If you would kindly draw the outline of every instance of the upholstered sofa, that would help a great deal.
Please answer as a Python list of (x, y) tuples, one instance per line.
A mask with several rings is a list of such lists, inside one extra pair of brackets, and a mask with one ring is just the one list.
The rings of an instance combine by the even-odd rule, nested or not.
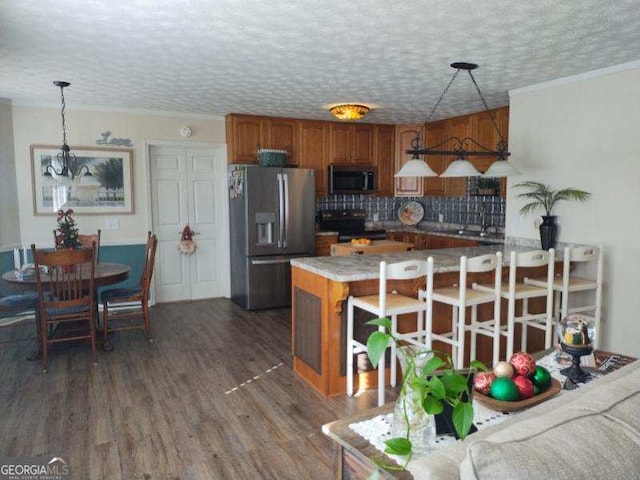
[(500, 424), (477, 432), (465, 440), (416, 460), (416, 465), (411, 469), (416, 479), (436, 479), (440, 480), (459, 479), (535, 480), (540, 479), (640, 479), (640, 360), (573, 391), (567, 391)]

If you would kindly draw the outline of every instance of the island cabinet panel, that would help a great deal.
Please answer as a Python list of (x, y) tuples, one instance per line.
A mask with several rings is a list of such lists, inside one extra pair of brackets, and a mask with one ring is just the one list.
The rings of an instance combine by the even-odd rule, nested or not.
[[(346, 300), (349, 295), (360, 296), (378, 293), (378, 279), (347, 282), (339, 282), (293, 265), (292, 270), (292, 345), (294, 372), (323, 395), (345, 394), (346, 390), (345, 366), (346, 362)], [(355, 390), (376, 388), (377, 383), (377, 371), (369, 369), (367, 359), (359, 355), (356, 362)], [(444, 332), (451, 328), (451, 306), (435, 302), (433, 308), (433, 328), (436, 333)], [(388, 288), (409, 296), (417, 297), (419, 289), (425, 289), (425, 283), (422, 279), (389, 282)], [(477, 358), (490, 366), (492, 354), (492, 338), (478, 335)], [(528, 335), (529, 352), (535, 352), (544, 349), (544, 331), (530, 328)], [(434, 275), (434, 288), (456, 285), (459, 280), (459, 272), (447, 272)], [(405, 332), (415, 330), (416, 315), (403, 315), (398, 317), (398, 331)], [(467, 282), (493, 283), (493, 274), (469, 274)], [(544, 276), (545, 268), (518, 270), (518, 280), (522, 281), (524, 276)], [(544, 299), (532, 299), (529, 303), (529, 313), (541, 313), (545, 307)], [(478, 320), (490, 319), (493, 312), (493, 304), (478, 307)], [(501, 324), (506, 325), (507, 308), (506, 299), (502, 301)], [(358, 326), (355, 334), (364, 340), (367, 335), (366, 327)], [(450, 353), (450, 346), (435, 342), (434, 349)], [(309, 344), (319, 339), (319, 354), (309, 349)], [(501, 357), (503, 357), (506, 346), (506, 338), (501, 338)], [(515, 344), (520, 345), (520, 331), (519, 326), (516, 330)], [(503, 279), (508, 278), (508, 267), (503, 267)], [(305, 352), (301, 357), (296, 354), (300, 349)], [(517, 306), (517, 314), (520, 315), (521, 305)], [(317, 329), (318, 317), (320, 326), (319, 334)], [(309, 301), (309, 296), (317, 298)], [(467, 333), (467, 346), (470, 338)], [(387, 383), (389, 373), (387, 368)]]
[[(404, 164), (413, 157), (405, 151), (412, 148), (411, 141), (418, 135), (422, 141), (424, 138), (424, 125), (402, 125), (396, 127), (396, 143), (395, 172), (399, 171)], [(418, 177), (394, 178), (394, 188), (395, 196), (422, 196), (424, 184), (423, 179)]]
[(327, 122), (315, 121), (305, 121), (303, 120), (298, 122), (298, 165), (302, 168), (311, 168), (315, 170), (316, 196), (322, 196), (327, 195), (328, 189), (327, 174), (328, 160), (328, 127)]
[(265, 119), (262, 117), (243, 115), (237, 115), (231, 114), (226, 117), (226, 131), (228, 163), (258, 163), (257, 156), (257, 150), (259, 144), (264, 147), (265, 131)]
[(374, 164), (377, 168), (377, 181), (378, 195), (385, 196), (389, 196), (393, 195), (393, 180), (395, 161), (395, 127), (392, 125), (376, 125), (374, 128), (374, 143), (375, 147)]
[(321, 298), (298, 288), (294, 288), (294, 294), (295, 302), (297, 306), (295, 322), (296, 326), (293, 344), (295, 346), (294, 355), (315, 371), (318, 375), (322, 375), (321, 354)]

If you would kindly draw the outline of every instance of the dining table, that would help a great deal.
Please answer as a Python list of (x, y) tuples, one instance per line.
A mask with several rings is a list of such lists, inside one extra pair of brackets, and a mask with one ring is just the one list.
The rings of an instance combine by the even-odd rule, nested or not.
[[(94, 280), (94, 288), (98, 288), (116, 284), (124, 281), (128, 279), (132, 267), (126, 264), (114, 263), (99, 263), (95, 265)], [(37, 284), (35, 275), (21, 275), (19, 271), (15, 269), (2, 273), (2, 280), (21, 290), (37, 290)], [(98, 339), (100, 345), (105, 351), (109, 351), (113, 350), (112, 345), (107, 341)], [(39, 358), (39, 348), (28, 356), (31, 359)], [(48, 280), (48, 275), (42, 272), (41, 279), (45, 284)], [(97, 296), (96, 296), (96, 313), (98, 309)], [(89, 284), (89, 280), (86, 280), (88, 289)], [(98, 314), (95, 318), (99, 319)]]

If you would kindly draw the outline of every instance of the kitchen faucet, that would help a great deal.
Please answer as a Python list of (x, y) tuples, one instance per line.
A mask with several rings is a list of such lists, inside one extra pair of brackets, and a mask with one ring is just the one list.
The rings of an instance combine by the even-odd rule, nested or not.
[(484, 203), (480, 204), (480, 215), (481, 227), (480, 236), (489, 236), (489, 231), (488, 233), (489, 228), (494, 227), (495, 229), (495, 225), (488, 224), (486, 220), (486, 207)]

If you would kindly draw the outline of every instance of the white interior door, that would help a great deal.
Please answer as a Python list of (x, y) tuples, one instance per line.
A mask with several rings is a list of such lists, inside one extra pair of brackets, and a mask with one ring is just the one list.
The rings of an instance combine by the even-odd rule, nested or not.
[[(156, 257), (155, 288), (157, 301), (161, 302), (229, 296), (229, 258), (226, 183), (226, 150), (224, 146), (201, 148), (192, 147), (152, 146), (150, 150), (150, 161), (153, 228), (158, 238), (158, 247)], [(187, 224), (195, 233), (194, 240), (197, 245), (196, 251), (190, 256), (180, 253), (177, 247), (183, 229)]]

